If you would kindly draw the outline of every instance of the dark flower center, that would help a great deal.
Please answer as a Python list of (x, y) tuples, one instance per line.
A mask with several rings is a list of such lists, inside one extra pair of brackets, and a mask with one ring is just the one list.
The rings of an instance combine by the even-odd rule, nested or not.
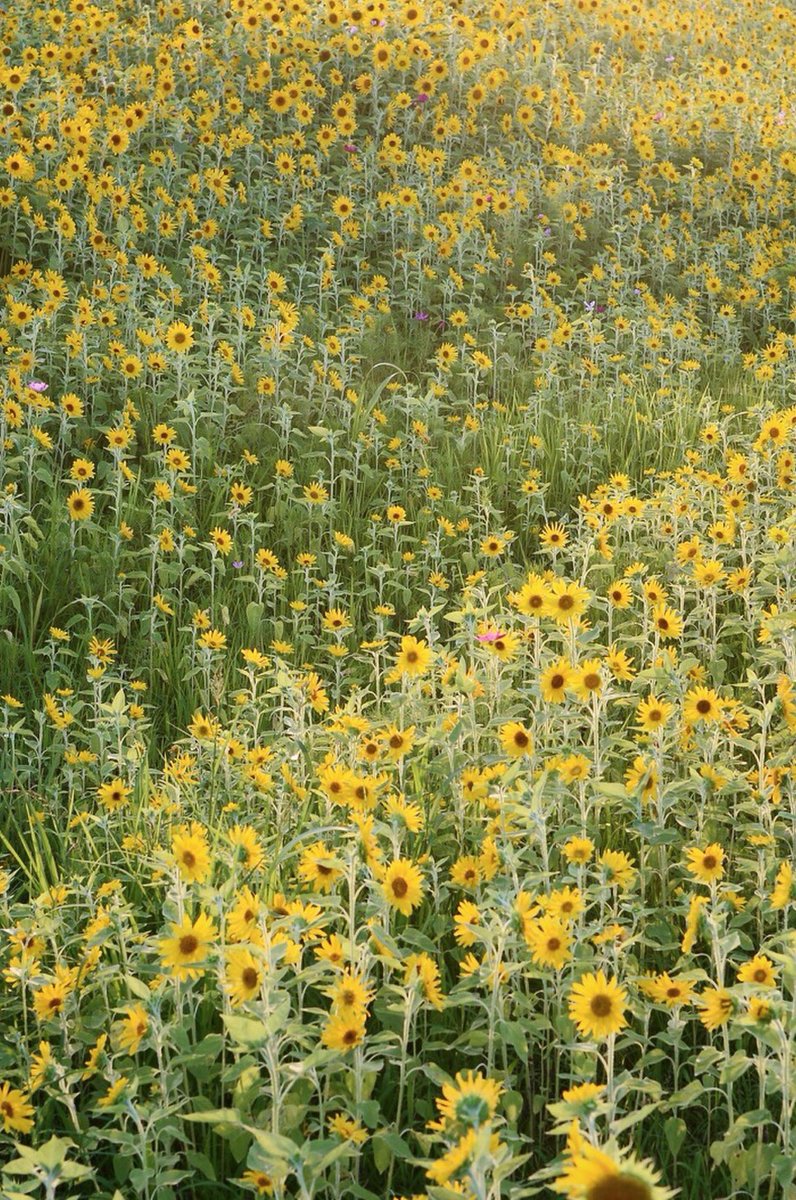
[(632, 1179), (621, 1175), (617, 1175), (602, 1179), (590, 1188), (586, 1195), (586, 1200), (649, 1200), (652, 1194), (649, 1187), (642, 1181)]
[(593, 1015), (597, 1017), (604, 1018), (611, 1014), (612, 1010), (612, 1002), (610, 997), (604, 994), (598, 994), (593, 997), (590, 1003), (590, 1009)]

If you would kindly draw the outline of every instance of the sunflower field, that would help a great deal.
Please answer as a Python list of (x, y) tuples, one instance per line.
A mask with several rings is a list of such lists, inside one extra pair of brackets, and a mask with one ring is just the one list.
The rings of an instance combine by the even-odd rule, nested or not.
[(795, 1200), (796, 1177), (796, 7), (762, 0), (4, 0), (0, 23), (0, 1200), (214, 1200), (251, 1195), (287, 1200)]

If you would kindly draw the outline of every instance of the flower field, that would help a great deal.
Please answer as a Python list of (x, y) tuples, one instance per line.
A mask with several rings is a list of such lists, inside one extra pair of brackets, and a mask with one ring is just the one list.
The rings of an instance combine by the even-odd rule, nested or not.
[(794, 1200), (796, 1182), (796, 9), (767, 0), (492, 0), (179, 0), (17, 1), (0, 15), (0, 1200), (198, 1200), (253, 1195), (288, 1200), (670, 1200)]

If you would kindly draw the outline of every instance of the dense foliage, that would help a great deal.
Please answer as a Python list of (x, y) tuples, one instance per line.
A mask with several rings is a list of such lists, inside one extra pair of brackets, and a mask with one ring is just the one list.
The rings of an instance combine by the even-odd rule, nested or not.
[(796, 781), (796, 341), (796, 11), (776, 3), (459, 0), (260, 0), (42, 4), (21, 0), (0, 10), (0, 956), (0, 1196), (161, 1200), (229, 1196), (473, 1199), (559, 1194), (573, 1200), (794, 1196)]

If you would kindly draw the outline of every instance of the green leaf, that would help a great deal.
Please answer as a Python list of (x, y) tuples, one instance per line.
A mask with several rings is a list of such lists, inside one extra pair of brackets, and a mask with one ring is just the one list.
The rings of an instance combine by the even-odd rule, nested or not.
[(183, 1115), (183, 1119), (196, 1123), (211, 1124), (228, 1124), (241, 1125), (241, 1116), (236, 1109), (227, 1109), (213, 1109), (202, 1112), (187, 1113)]
[(752, 1059), (748, 1057), (741, 1051), (737, 1051), (721, 1070), (719, 1077), (719, 1083), (724, 1084), (733, 1082), (741, 1077), (748, 1069), (752, 1064)]
[(257, 1144), (265, 1153), (268, 1158), (284, 1163), (291, 1161), (296, 1155), (299, 1149), (295, 1142), (278, 1134), (258, 1129), (249, 1128)]
[(701, 1082), (697, 1080), (691, 1080), (685, 1087), (672, 1094), (669, 1098), (669, 1102), (671, 1107), (691, 1104), (695, 1099), (703, 1093), (704, 1088)]
[(223, 1019), (228, 1032), (235, 1042), (246, 1047), (253, 1048), (263, 1044), (278, 1030), (283, 1026), (290, 1012), (290, 998), (285, 996), (266, 1020), (258, 1020), (233, 1014), (224, 1014)]
[(496, 1029), (501, 1038), (515, 1050), (521, 1059), (526, 1059), (528, 1055), (528, 1047), (524, 1029), (518, 1021), (497, 1021)]
[(217, 1177), (214, 1166), (208, 1156), (199, 1151), (191, 1150), (186, 1151), (186, 1158), (189, 1164), (197, 1169), (205, 1179), (216, 1181)]
[(653, 1112), (659, 1109), (660, 1106), (658, 1102), (653, 1102), (644, 1105), (640, 1108), (632, 1112), (620, 1120), (613, 1123), (612, 1128), (612, 1132), (616, 1134), (622, 1133), (636, 1124), (643, 1120)]
[(264, 606), (261, 602), (251, 601), (246, 605), (246, 620), (250, 632), (255, 633), (261, 623), (264, 611)]
[(686, 1124), (681, 1118), (672, 1116), (667, 1119), (664, 1123), (664, 1133), (667, 1144), (672, 1154), (676, 1157), (678, 1154), (686, 1135)]

